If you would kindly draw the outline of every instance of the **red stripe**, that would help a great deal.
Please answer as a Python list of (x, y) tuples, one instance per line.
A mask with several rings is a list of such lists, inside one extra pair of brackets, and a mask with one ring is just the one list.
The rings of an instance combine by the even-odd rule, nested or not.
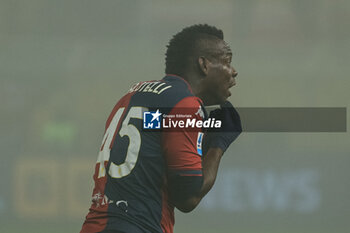
[[(80, 232), (81, 233), (85, 233), (98, 232), (102, 231), (105, 227), (107, 223), (108, 219), (107, 216), (108, 204), (107, 204), (103, 206), (98, 206), (94, 203), (92, 203), (85, 221)], [(93, 191), (93, 196), (97, 195), (97, 193), (101, 193), (101, 195), (103, 198), (105, 185), (107, 181), (107, 176), (99, 178), (97, 178), (99, 170), (99, 164), (96, 164), (95, 169), (95, 173), (93, 177), (95, 181), (95, 187)], [(105, 167), (107, 164), (107, 162), (105, 162)]]
[[(173, 170), (202, 170), (202, 160), (200, 156), (197, 151), (197, 140), (198, 132), (201, 132), (201, 129), (189, 131), (188, 129), (183, 129), (180, 131), (172, 132), (172, 130), (175, 131), (175, 129), (170, 129), (167, 131), (163, 130), (162, 137), (162, 141), (165, 154), (164, 155), (167, 163), (168, 169)], [(200, 106), (199, 98), (191, 96), (190, 97), (186, 97), (176, 104), (170, 112), (169, 115), (184, 114), (192, 115), (199, 119), (200, 116), (195, 115), (195, 113)]]
[[(80, 232), (81, 233), (101, 232), (105, 229), (108, 219), (108, 203), (103, 205), (99, 205), (93, 202), (88, 213), (85, 221)], [(95, 182), (95, 186), (93, 192), (93, 197), (97, 195), (104, 197), (105, 188), (107, 180), (107, 171), (105, 176), (98, 179), (99, 167), (99, 162), (95, 166), (95, 172), (93, 178)], [(105, 130), (106, 131), (118, 109), (122, 107), (126, 107), (127, 108), (130, 102), (131, 97), (136, 93), (129, 93), (120, 99), (113, 109), (107, 120)], [(110, 145), (108, 146), (111, 148), (113, 144), (115, 137), (116, 133), (118, 132), (123, 119), (127, 111), (124, 111), (119, 122)], [(107, 167), (108, 162), (106, 160), (104, 163), (105, 167)], [(102, 149), (104, 145), (102, 145), (101, 148)]]

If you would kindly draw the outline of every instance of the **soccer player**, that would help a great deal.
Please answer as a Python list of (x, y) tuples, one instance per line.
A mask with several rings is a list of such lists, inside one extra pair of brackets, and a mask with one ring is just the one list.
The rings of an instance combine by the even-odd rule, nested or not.
[[(212, 187), (215, 181), (221, 157), (225, 151), (241, 132), (241, 125), (238, 113), (227, 99), (231, 94), (229, 90), (235, 83), (236, 71), (231, 65), (232, 51), (223, 38), (223, 32), (215, 27), (204, 24), (205, 25), (195, 25), (185, 28), (170, 40), (166, 54), (166, 75), (162, 80), (141, 82), (131, 87), (128, 93), (118, 101), (107, 120), (103, 139), (95, 169), (94, 179), (95, 185), (92, 196), (92, 203), (80, 233), (132, 233), (151, 232), (173, 233), (174, 217), (174, 207), (183, 212), (191, 212)], [(205, 120), (208, 116), (203, 106), (221, 104), (221, 108), (212, 112), (209, 117), (221, 120), (221, 130), (204, 132), (203, 127), (186, 127), (169, 130), (159, 129), (161, 116), (182, 114), (190, 117), (191, 122)], [(154, 130), (146, 130), (151, 125)]]

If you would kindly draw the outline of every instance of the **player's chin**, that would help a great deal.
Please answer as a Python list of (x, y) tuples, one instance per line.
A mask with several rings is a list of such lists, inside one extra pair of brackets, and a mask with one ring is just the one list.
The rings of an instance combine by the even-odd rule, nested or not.
[(227, 91), (227, 97), (228, 99), (231, 95), (231, 93), (228, 89)]
[(224, 100), (225, 101), (231, 96), (231, 92), (228, 90), (224, 92), (222, 97)]
[(220, 96), (220, 97), (218, 101), (219, 104), (221, 104), (225, 103), (228, 99), (230, 95), (224, 95)]
[(231, 93), (229, 92), (223, 91), (219, 94), (218, 94), (212, 99), (212, 103), (208, 105), (216, 105), (216, 104), (220, 105), (226, 102), (231, 95)]

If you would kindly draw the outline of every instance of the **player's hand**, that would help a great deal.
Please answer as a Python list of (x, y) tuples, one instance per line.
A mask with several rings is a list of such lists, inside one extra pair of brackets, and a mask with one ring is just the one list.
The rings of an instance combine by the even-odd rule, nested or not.
[(214, 118), (217, 120), (221, 120), (222, 124), (220, 129), (209, 129), (205, 134), (203, 145), (204, 153), (206, 153), (209, 148), (221, 148), (225, 152), (226, 150), (233, 141), (236, 140), (242, 131), (241, 121), (238, 113), (231, 103), (229, 101), (225, 101), (221, 106), (221, 108), (212, 111), (209, 116), (210, 118)]

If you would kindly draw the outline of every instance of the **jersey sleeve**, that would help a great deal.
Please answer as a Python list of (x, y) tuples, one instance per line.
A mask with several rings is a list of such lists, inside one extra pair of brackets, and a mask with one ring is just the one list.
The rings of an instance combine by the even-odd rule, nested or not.
[[(203, 115), (199, 98), (190, 96), (183, 99), (173, 107), (168, 115), (173, 116), (171, 121), (179, 122), (184, 120), (184, 127), (180, 127), (180, 125), (174, 126), (170, 129), (164, 130), (162, 140), (165, 159), (167, 170), (168, 185), (171, 199), (176, 202), (185, 200), (190, 197), (199, 193), (203, 182), (202, 171), (202, 141), (203, 135), (202, 128), (191, 127), (191, 125), (185, 125), (189, 122), (195, 122), (199, 120), (203, 120)], [(170, 119), (164, 121), (170, 123)]]
[[(202, 143), (203, 133), (201, 127), (196, 127), (195, 122), (203, 120), (203, 117), (201, 103), (199, 98), (191, 96), (183, 99), (172, 108), (168, 115), (169, 119), (164, 119), (169, 128), (164, 130), (162, 139), (163, 149), (167, 167), (169, 171), (177, 173), (182, 176), (201, 176), (202, 166)], [(178, 122), (184, 121), (183, 126)]]

